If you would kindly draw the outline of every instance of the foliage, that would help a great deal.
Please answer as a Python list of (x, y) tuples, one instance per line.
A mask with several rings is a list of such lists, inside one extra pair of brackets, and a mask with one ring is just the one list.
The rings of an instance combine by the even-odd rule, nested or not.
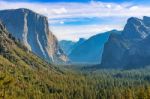
[(79, 67), (73, 69), (69, 66), (64, 68), (56, 67), (44, 61), (29, 51), (17, 41), (12, 40), (11, 37), (0, 33), (0, 98), (5, 99), (150, 99), (150, 68), (141, 69), (135, 70), (95, 70), (89, 71), (83, 70), (81, 71)]

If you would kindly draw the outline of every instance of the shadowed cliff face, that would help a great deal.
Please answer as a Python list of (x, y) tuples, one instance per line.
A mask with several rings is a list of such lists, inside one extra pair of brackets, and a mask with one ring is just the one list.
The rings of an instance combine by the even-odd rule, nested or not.
[(128, 20), (128, 21), (125, 27), (123, 32), (122, 33), (123, 38), (128, 39), (136, 39), (136, 40), (140, 39), (138, 40), (146, 38), (150, 33), (149, 28), (148, 30), (149, 26), (147, 26), (146, 22), (147, 24), (148, 20), (147, 22), (148, 19), (146, 19), (146, 21), (144, 21), (146, 17), (143, 18), (143, 20), (137, 18), (133, 18), (133, 17), (129, 19)]
[(110, 31), (102, 34), (98, 34), (86, 40), (82, 43), (75, 47), (69, 55), (69, 57), (68, 55), (69, 59), (73, 62), (71, 63), (78, 64), (100, 64), (100, 61), (103, 50), (104, 44), (108, 39), (110, 33), (114, 31)]
[(63, 40), (59, 41), (59, 44), (65, 53), (65, 54), (69, 55), (72, 51), (73, 50), (78, 46), (84, 42), (85, 41), (87, 40), (83, 38), (80, 38), (78, 41), (74, 42), (75, 41)]
[(55, 62), (62, 61), (67, 61), (67, 57), (64, 55), (63, 50), (62, 52), (59, 46), (58, 47), (58, 42), (56, 38), (49, 29), (48, 20), (46, 17), (36, 13), (30, 10), (26, 9), (17, 9), (15, 10), (6, 10), (0, 11), (0, 18), (5, 25), (7, 30), (16, 38), (20, 40), (24, 45), (28, 47), (29, 51), (30, 50), (39, 56), (49, 61)]
[(108, 41), (105, 46), (104, 49), (104, 51), (102, 57), (102, 62), (101, 66), (103, 67), (110, 68), (136, 68), (143, 67), (150, 64), (150, 45), (149, 47), (150, 39), (150, 18), (148, 17), (144, 17), (143, 20), (136, 18), (132, 18), (128, 19), (128, 21), (122, 33), (123, 34), (111, 34)]
[(63, 50), (65, 54), (69, 55), (71, 51), (72, 51), (75, 46), (77, 42), (70, 41), (68, 40), (62, 40), (58, 42), (60, 43), (59, 44)]

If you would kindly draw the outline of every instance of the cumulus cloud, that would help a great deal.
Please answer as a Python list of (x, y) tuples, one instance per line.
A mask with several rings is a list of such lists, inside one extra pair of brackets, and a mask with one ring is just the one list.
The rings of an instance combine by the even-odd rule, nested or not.
[[(51, 25), (51, 27), (53, 31), (58, 37), (60, 39), (64, 39), (71, 38), (75, 40), (76, 39), (80, 36), (85, 37), (89, 37), (90, 34), (93, 34), (98, 33), (105, 30), (109, 30), (115, 28), (117, 29), (120, 28), (120, 24), (116, 24), (119, 26), (112, 25), (115, 23), (112, 23), (111, 27), (110, 25), (102, 24), (104, 25), (100, 24), (96, 26), (93, 26), (93, 24), (89, 25), (75, 26), (67, 26), (66, 27), (65, 22), (72, 21), (76, 21), (75, 18), (97, 18), (116, 17), (116, 18), (124, 20), (131, 16), (138, 17), (146, 16), (150, 16), (150, 7), (148, 6), (141, 5), (137, 5), (130, 3), (125, 3), (119, 4), (115, 3), (111, 3), (97, 2), (93, 0), (92, 2), (86, 3), (45, 3), (41, 3), (17, 2), (9, 2), (2, 0), (4, 1), (0, 1), (0, 9), (9, 9), (24, 8), (28, 8), (41, 14), (43, 14), (49, 18), (49, 21)], [(62, 26), (53, 26), (53, 24), (62, 24)]]

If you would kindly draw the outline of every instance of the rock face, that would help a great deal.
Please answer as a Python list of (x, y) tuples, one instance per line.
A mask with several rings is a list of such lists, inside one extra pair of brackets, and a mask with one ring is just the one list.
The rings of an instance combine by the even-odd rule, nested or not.
[(63, 40), (59, 42), (60, 46), (66, 55), (69, 55), (72, 51), (72, 50), (85, 41), (87, 39), (81, 38), (77, 41), (77, 42), (65, 40)]
[(111, 31), (104, 33), (93, 36), (87, 40), (85, 41), (81, 44), (72, 50), (71, 54), (69, 56), (70, 60), (74, 63), (78, 63), (89, 64), (100, 64), (100, 60), (102, 55), (104, 45), (106, 41), (107, 41), (110, 34), (110, 33), (114, 32), (118, 32), (116, 31)]
[(72, 50), (73, 49), (75, 44), (77, 43), (75, 42), (66, 40), (63, 40), (59, 41), (59, 44), (62, 49), (66, 55), (69, 55)]
[(143, 67), (147, 65), (150, 65), (150, 45), (149, 47), (150, 39), (150, 17), (145, 17), (141, 20), (142, 19), (135, 18), (131, 17), (133, 18), (129, 18), (127, 23), (124, 29), (121, 34), (111, 34), (108, 41), (105, 45), (104, 50), (102, 57), (102, 60), (101, 67), (110, 68), (128, 68), (126, 69), (132, 68), (136, 68)]
[(60, 48), (58, 44), (58, 42), (56, 38), (49, 29), (48, 20), (45, 16), (38, 14), (30, 10), (26, 9), (17, 9), (13, 10), (4, 10), (0, 11), (0, 18), (5, 25), (7, 30), (16, 38), (20, 40), (27, 48), (42, 58), (47, 60), (48, 61), (54, 62), (63, 61), (67, 61), (67, 57), (65, 56), (63, 52)]

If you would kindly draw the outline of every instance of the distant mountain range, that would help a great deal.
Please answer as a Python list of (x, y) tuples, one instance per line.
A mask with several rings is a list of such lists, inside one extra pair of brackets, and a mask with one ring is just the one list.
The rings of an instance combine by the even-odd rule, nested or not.
[(107, 42), (108, 39), (110, 34), (113, 33), (117, 33), (120, 31), (112, 30), (114, 31), (110, 31), (105, 33), (98, 34), (94, 36), (91, 37), (78, 46), (72, 50), (72, 51), (69, 55), (70, 60), (74, 63), (83, 64), (100, 64), (101, 62), (101, 58), (103, 50), (103, 49), (105, 42)]
[[(143, 17), (143, 19), (139, 19), (134, 17), (128, 19), (127, 23), (124, 28), (123, 31), (120, 31), (114, 30), (103, 33), (98, 34), (93, 36), (88, 39), (83, 39), (82, 37), (79, 41), (75, 42), (65, 40), (58, 42), (57, 38), (55, 37), (49, 29), (48, 20), (45, 16), (36, 13), (30, 10), (21, 8), (22, 9), (6, 10), (1, 10), (0, 13), (0, 19), (5, 26), (6, 30), (10, 33), (12, 38), (13, 37), (27, 47), (28, 50), (31, 51), (43, 59), (44, 59), (49, 62), (57, 63), (66, 62), (67, 62), (69, 59), (72, 64), (100, 64), (99, 67), (108, 68), (135, 68), (144, 67), (148, 65), (150, 65), (150, 45), (149, 47), (150, 39), (150, 17)], [(0, 28), (4, 28), (2, 24)], [(0, 49), (0, 50), (4, 50), (5, 49)]]
[(20, 40), (29, 50), (35, 53), (35, 54), (48, 61), (51, 62), (57, 63), (61, 61), (63, 62), (67, 61), (67, 57), (66, 56), (63, 52), (59, 46), (57, 39), (52, 33), (49, 29), (48, 21), (47, 17), (44, 16), (27, 9), (22, 8), (20, 9), (2, 10), (0, 12), (0, 19), (6, 27), (6, 28), (15, 38)]
[(140, 19), (133, 17), (128, 19), (127, 23), (124, 28), (123, 31), (117, 31), (115, 30), (104, 33), (101, 33), (91, 37), (83, 42), (83, 43), (73, 48), (69, 55), (69, 57), (72, 62), (72, 63), (79, 64), (83, 64), (81, 63), (88, 64), (102, 64), (97, 66), (107, 68), (135, 68), (144, 67), (148, 65), (150, 65), (150, 45), (149, 47), (150, 39), (150, 17), (146, 17), (146, 16), (142, 18), (144, 19)]
[(150, 17), (143, 17), (143, 19), (142, 20), (137, 18), (131, 17), (133, 18), (129, 18), (127, 23), (124, 29), (121, 34), (111, 34), (109, 38), (109, 39), (105, 45), (103, 54), (102, 58), (102, 62), (101, 66), (107, 68), (135, 68), (144, 67), (148, 65), (150, 65), (150, 45), (149, 47), (150, 41)]
[(108, 38), (110, 33), (113, 32), (118, 32), (114, 30), (115, 31), (108, 31), (110, 32), (100, 34), (93, 36), (86, 40), (87, 39), (80, 38), (79, 41), (75, 42), (63, 40), (64, 41), (60, 41), (60, 45), (64, 51), (68, 56), (72, 64), (96, 64), (100, 63), (100, 59), (102, 54), (103, 48), (104, 43), (106, 42)]
[(86, 39), (82, 38), (80, 38), (76, 43), (75, 41), (63, 40), (59, 41), (60, 46), (66, 55), (69, 55), (72, 51), (72, 50), (78, 46), (79, 45), (83, 43)]

